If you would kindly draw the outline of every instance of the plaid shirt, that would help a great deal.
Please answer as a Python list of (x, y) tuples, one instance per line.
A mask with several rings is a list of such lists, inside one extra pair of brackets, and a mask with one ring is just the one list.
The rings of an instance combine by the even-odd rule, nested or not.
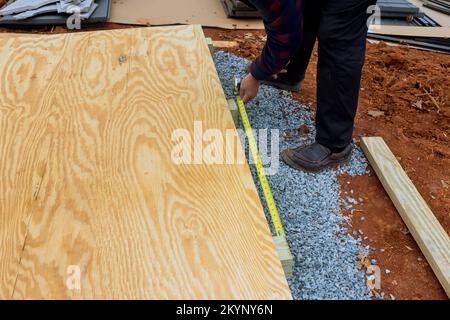
[(250, 68), (250, 72), (256, 79), (261, 80), (267, 79), (281, 71), (293, 56), (300, 45), (302, 34), (302, 11), (301, 13), (302, 0), (248, 0), (251, 4), (259, 10), (263, 16), (263, 19), (267, 35), (267, 42), (261, 54), (252, 64)]

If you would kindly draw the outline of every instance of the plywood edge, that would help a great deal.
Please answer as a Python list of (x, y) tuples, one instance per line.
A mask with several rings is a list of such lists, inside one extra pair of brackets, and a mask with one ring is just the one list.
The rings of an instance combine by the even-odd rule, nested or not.
[(436, 276), (450, 299), (450, 238), (411, 181), (387, 145), (381, 137), (366, 137), (361, 139), (361, 146), (365, 154), (382, 184), (408, 228), (433, 270)]

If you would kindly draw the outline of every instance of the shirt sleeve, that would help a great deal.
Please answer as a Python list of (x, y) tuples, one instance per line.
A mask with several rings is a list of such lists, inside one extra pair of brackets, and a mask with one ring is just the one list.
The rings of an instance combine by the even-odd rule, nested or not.
[(251, 64), (250, 71), (253, 76), (259, 80), (264, 80), (269, 78), (273, 75), (279, 73), (287, 64), (294, 55), (301, 43), (302, 33), (302, 0), (251, 0), (252, 4), (262, 13), (267, 36), (267, 41), (260, 56)]

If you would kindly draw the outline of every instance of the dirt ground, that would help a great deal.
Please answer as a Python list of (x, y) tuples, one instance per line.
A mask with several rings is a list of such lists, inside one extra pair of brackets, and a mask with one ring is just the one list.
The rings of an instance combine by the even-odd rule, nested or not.
[[(446, 231), (450, 232), (450, 55), (413, 49), (405, 46), (392, 46), (382, 43), (368, 43), (365, 68), (363, 74), (359, 107), (354, 136), (356, 143), (363, 136), (379, 136), (383, 137)], [(381, 291), (388, 299), (391, 293), (397, 299), (448, 299), (445, 293), (373, 171), (369, 176), (355, 177), (341, 176), (343, 192), (352, 192), (365, 200), (354, 207), (351, 213), (353, 230), (362, 230), (364, 235), (368, 237), (367, 244), (377, 249), (368, 259), (376, 259), (382, 271)], [(205, 28), (205, 35), (215, 40), (233, 40), (239, 43), (239, 47), (224, 49), (250, 59), (257, 57), (264, 44), (265, 36), (264, 31), (229, 31), (217, 29)], [(317, 55), (315, 50), (300, 93), (294, 95), (295, 99), (314, 110), (316, 106), (315, 90)], [(68, 31), (62, 27), (51, 28), (44, 27), (36, 29), (13, 29), (0, 28), (0, 32), (21, 32), (58, 33)], [(102, 26), (85, 29), (83, 31), (132, 27), (108, 23)]]
[[(381, 42), (368, 44), (354, 138), (358, 143), (361, 136), (379, 136), (383, 137), (446, 231), (450, 233), (450, 78), (450, 55), (413, 49), (405, 46), (391, 46)], [(381, 268), (382, 274), (381, 290), (376, 292), (384, 292), (387, 300), (391, 294), (397, 299), (448, 299), (445, 293), (372, 169), (371, 175), (359, 177), (340, 176), (344, 192), (352, 192), (365, 201), (353, 207), (352, 212), (345, 212), (353, 215), (352, 224), (353, 230), (361, 230), (368, 239), (365, 243), (377, 249), (368, 259), (375, 259)], [(228, 31), (213, 29), (205, 29), (206, 35), (216, 40), (233, 40), (239, 43), (238, 48), (224, 49), (252, 60), (258, 55), (264, 44), (265, 36), (262, 31)], [(316, 81), (317, 51), (315, 51), (300, 93), (294, 95), (295, 99), (314, 110), (316, 106)]]

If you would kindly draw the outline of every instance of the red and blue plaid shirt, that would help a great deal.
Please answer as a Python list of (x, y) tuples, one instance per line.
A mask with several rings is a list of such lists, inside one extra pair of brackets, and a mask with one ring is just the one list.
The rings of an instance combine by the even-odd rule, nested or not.
[(267, 42), (261, 54), (252, 64), (250, 68), (250, 72), (256, 79), (261, 80), (267, 79), (273, 75), (279, 73), (287, 64), (301, 44), (302, 32), (302, 0), (247, 0), (262, 13), (263, 19), (267, 35)]

